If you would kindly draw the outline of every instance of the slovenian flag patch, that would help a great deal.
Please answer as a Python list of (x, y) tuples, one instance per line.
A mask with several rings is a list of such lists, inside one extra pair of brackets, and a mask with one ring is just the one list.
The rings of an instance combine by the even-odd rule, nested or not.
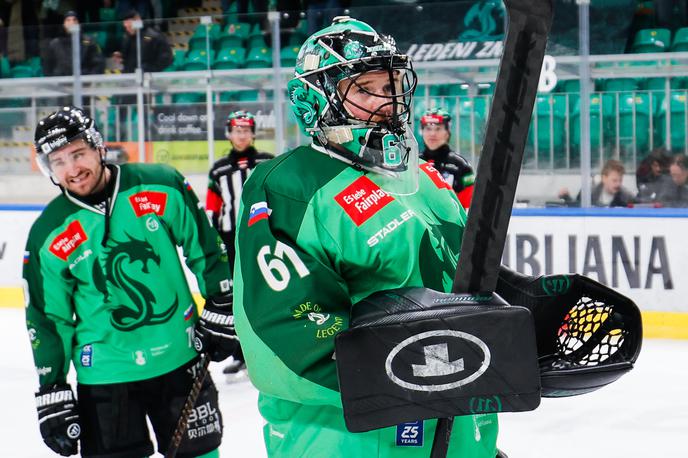
[(263, 201), (253, 204), (251, 207), (249, 215), (248, 224), (249, 227), (261, 220), (268, 218), (272, 210), (268, 208), (267, 202)]
[(30, 253), (29, 251), (24, 251), (23, 262), (23, 264), (27, 264), (29, 263)]
[(186, 310), (184, 313), (184, 320), (187, 321), (193, 317), (195, 304), (192, 303)]

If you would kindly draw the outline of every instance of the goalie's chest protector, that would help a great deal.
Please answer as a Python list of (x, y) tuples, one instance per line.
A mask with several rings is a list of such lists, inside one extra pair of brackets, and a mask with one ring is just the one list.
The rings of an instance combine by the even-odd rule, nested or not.
[(309, 239), (317, 238), (333, 268), (346, 281), (353, 302), (382, 289), (406, 286), (425, 286), (441, 291), (450, 291), (456, 266), (466, 215), (451, 188), (430, 164), (420, 164), (418, 191), (412, 195), (397, 195), (386, 192), (375, 174), (362, 172), (349, 167), (333, 178), (314, 195), (304, 220), (316, 220), (317, 224), (303, 224), (299, 232), (299, 239), (307, 244)]

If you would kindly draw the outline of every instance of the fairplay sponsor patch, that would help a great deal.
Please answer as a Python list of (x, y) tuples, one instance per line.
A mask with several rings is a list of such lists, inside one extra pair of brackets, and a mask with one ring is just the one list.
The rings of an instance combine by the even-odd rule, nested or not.
[(49, 248), (52, 253), (64, 261), (76, 250), (76, 248), (88, 239), (83, 228), (78, 220), (75, 220), (67, 226), (66, 230), (57, 236), (51, 243)]
[(357, 226), (361, 225), (394, 199), (368, 178), (363, 175), (334, 197), (335, 201), (341, 206)]
[(167, 194), (162, 192), (152, 191), (144, 191), (135, 194), (129, 197), (129, 200), (136, 215), (138, 217), (151, 213), (154, 213), (160, 216), (164, 215), (167, 198)]

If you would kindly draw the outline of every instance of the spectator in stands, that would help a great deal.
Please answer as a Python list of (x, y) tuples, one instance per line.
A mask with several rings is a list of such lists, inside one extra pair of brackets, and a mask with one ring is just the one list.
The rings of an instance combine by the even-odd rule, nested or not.
[[(40, 54), (39, 38), (38, 27), (39, 23), (38, 14), (38, 6), (35, 1), (0, 0), (0, 20), (6, 29), (5, 36), (5, 51), (10, 62), (13, 63), (20, 63), (25, 61)], [(0, 41), (4, 40), (0, 37)]]
[[(141, 65), (144, 72), (158, 72), (163, 70), (169, 66), (173, 61), (173, 55), (171, 47), (165, 35), (151, 27), (144, 25), (140, 32), (141, 38)], [(121, 50), (123, 62), (123, 71), (126, 73), (134, 72), (137, 67), (137, 41), (136, 36), (135, 21), (141, 21), (141, 15), (135, 10), (131, 10), (123, 16), (123, 25), (126, 33), (123, 41)]]
[(663, 180), (662, 186), (659, 192), (659, 202), (666, 207), (688, 207), (688, 156), (681, 154), (673, 157), (669, 169), (670, 180)]
[(688, 19), (688, 9), (685, 0), (654, 0), (654, 4), (656, 13), (656, 23), (657, 27), (662, 27), (674, 29), (685, 26), (686, 22)]
[(148, 0), (117, 0), (115, 3), (116, 14), (120, 17), (124, 17), (129, 14), (132, 10), (137, 12), (142, 19), (152, 19), (152, 3)]
[[(606, 162), (601, 171), (601, 182), (594, 186), (591, 193), (591, 202), (593, 206), (600, 207), (625, 207), (634, 202), (633, 194), (621, 185), (625, 171), (623, 164), (619, 161), (611, 159)], [(576, 206), (580, 205), (581, 199), (580, 191), (575, 201), (571, 197), (568, 189), (564, 188), (559, 193), (559, 198), (563, 199), (568, 205)]]
[[(72, 59), (72, 37), (69, 31), (72, 26), (79, 24), (79, 19), (76, 12), (72, 11), (68, 11), (64, 16), (63, 25), (63, 31), (61, 35), (51, 40), (46, 53), (42, 60), (43, 71), (46, 76), (64, 76), (73, 74)], [(93, 38), (80, 32), (80, 48), (81, 70), (81, 74), (98, 74), (103, 73), (105, 66), (105, 59), (99, 47)]]
[(0, 13), (0, 57), (7, 55), (7, 35), (8, 29), (5, 23), (6, 20), (3, 17), (5, 12)]
[(636, 171), (636, 181), (638, 190), (637, 201), (644, 203), (656, 202), (659, 197), (659, 192), (663, 185), (664, 181), (669, 179), (668, 174), (668, 168), (670, 159), (665, 153), (664, 148), (657, 148), (641, 162)]

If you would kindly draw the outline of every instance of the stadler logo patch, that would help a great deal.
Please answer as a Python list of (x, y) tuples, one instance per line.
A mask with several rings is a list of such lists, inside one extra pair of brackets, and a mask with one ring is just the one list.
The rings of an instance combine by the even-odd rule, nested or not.
[(88, 239), (79, 221), (77, 220), (69, 224), (64, 232), (57, 236), (50, 244), (50, 251), (59, 258), (65, 261), (76, 249), (80, 245)]
[(154, 213), (160, 216), (164, 215), (167, 198), (167, 194), (162, 192), (150, 191), (145, 191), (133, 195), (128, 198), (137, 217), (139, 217), (150, 213)]
[(436, 392), (454, 389), (474, 382), (489, 368), (491, 357), (490, 350), (484, 342), (475, 336), (464, 332), (451, 330), (436, 330), (419, 333), (406, 339), (393, 348), (385, 360), (385, 368), (387, 375), (392, 382), (404, 388), (416, 391)]
[(386, 205), (395, 199), (390, 196), (368, 178), (364, 176), (359, 178), (341, 192), (334, 197), (335, 201), (343, 208), (357, 226), (361, 225)]
[(425, 163), (420, 165), (421, 170), (423, 170), (438, 188), (443, 189), (452, 189), (449, 183), (448, 184), (441, 174), (431, 163)]

